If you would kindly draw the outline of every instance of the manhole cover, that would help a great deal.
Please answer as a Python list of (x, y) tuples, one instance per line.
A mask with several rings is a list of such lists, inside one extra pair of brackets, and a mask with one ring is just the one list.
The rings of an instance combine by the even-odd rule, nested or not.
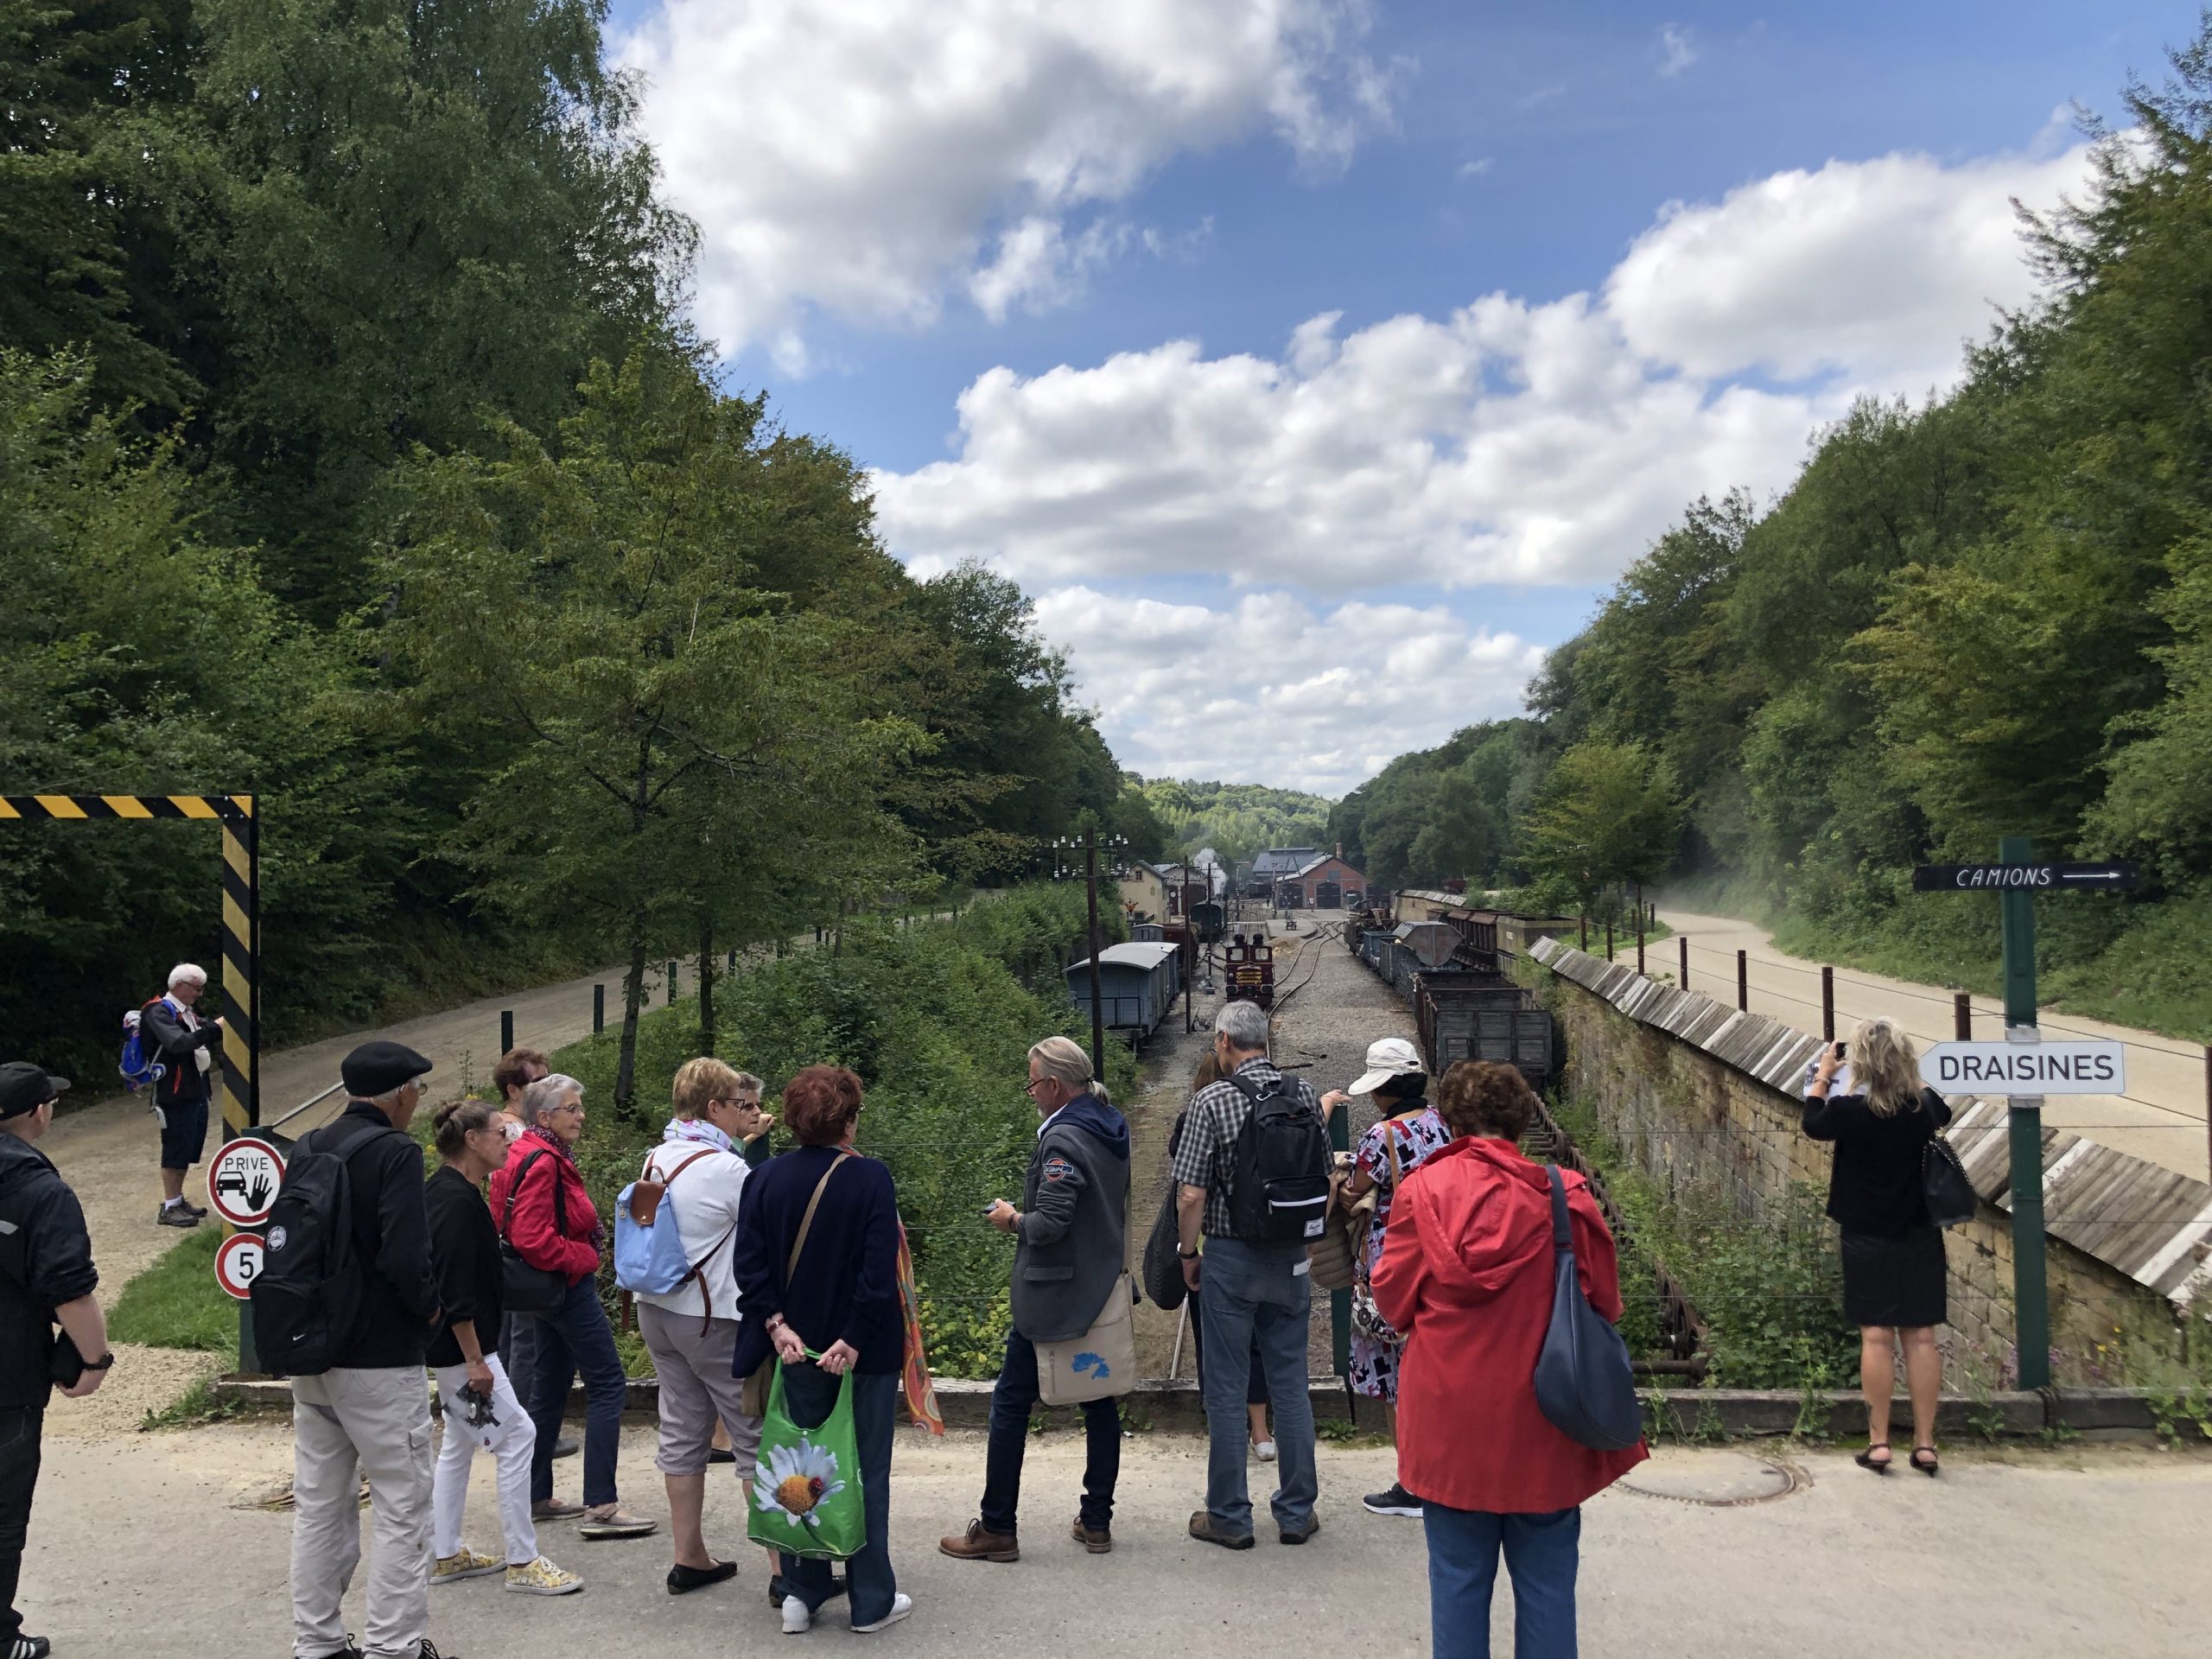
[(1807, 1482), (1802, 1473), (1782, 1460), (1726, 1448), (1662, 1448), (1617, 1483), (1624, 1489), (1644, 1496), (1718, 1507), (1746, 1505), (1785, 1497)]

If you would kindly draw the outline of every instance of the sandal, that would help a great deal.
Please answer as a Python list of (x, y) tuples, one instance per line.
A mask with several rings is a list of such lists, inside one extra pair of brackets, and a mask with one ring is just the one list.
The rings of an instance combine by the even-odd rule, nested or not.
[[(1910, 1455), (1910, 1466), (1931, 1478), (1939, 1475), (1940, 1461), (1934, 1446), (1921, 1446), (1914, 1448)], [(1923, 1461), (1923, 1452), (1926, 1453), (1926, 1460)]]
[(1877, 1460), (1872, 1454), (1878, 1450), (1886, 1452), (1890, 1450), (1889, 1442), (1870, 1442), (1868, 1447), (1854, 1456), (1854, 1462), (1859, 1466), (1881, 1475), (1886, 1475), (1891, 1471), (1893, 1459), (1888, 1456)]

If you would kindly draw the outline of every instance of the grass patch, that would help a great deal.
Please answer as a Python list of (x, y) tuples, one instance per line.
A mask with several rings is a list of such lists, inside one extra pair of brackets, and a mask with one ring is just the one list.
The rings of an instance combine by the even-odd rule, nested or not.
[(127, 1285), (108, 1320), (111, 1339), (154, 1347), (215, 1352), (234, 1351), (238, 1342), (238, 1302), (221, 1289), (215, 1278), (213, 1265), (220, 1233), (211, 1221), (201, 1225)]
[(149, 1408), (139, 1427), (142, 1433), (173, 1428), (185, 1428), (239, 1416), (242, 1408), (237, 1402), (218, 1399), (214, 1392), (214, 1378), (203, 1377), (194, 1382), (177, 1400), (158, 1412)]

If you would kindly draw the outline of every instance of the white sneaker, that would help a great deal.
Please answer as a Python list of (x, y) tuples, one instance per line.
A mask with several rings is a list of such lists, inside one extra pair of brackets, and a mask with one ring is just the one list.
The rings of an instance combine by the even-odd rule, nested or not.
[(1271, 1463), (1277, 1460), (1278, 1452), (1276, 1443), (1271, 1440), (1264, 1440), (1255, 1443), (1254, 1448), (1257, 1459), (1262, 1463)]
[(787, 1594), (781, 1606), (783, 1632), (786, 1634), (806, 1634), (811, 1628), (812, 1613), (798, 1596)]
[(855, 1633), (870, 1633), (880, 1630), (903, 1619), (912, 1612), (913, 1606), (912, 1599), (904, 1592), (895, 1593), (893, 1605), (886, 1615), (874, 1622), (864, 1624), (855, 1624), (850, 1627)]

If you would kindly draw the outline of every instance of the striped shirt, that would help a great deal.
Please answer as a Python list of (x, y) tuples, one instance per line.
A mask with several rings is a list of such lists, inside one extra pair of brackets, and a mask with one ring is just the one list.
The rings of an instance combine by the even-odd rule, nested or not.
[[(1252, 1110), (1250, 1098), (1233, 1083), (1224, 1078), (1198, 1091), (1191, 1101), (1171, 1161), (1171, 1173), (1178, 1185), (1204, 1188), (1207, 1194), (1202, 1230), (1207, 1237), (1234, 1237), (1228, 1192), (1236, 1172), (1236, 1146)], [(1287, 1091), (1319, 1116), (1319, 1101), (1312, 1086), (1302, 1079), (1289, 1079), (1264, 1056), (1241, 1064), (1236, 1075), (1258, 1088), (1278, 1079), (1286, 1084)]]

